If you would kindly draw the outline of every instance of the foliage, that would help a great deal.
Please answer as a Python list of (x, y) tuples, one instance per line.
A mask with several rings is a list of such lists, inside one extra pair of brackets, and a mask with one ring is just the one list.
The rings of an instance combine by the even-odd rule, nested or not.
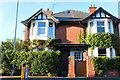
[(55, 73), (53, 74), (57, 73), (59, 65), (59, 57), (57, 56), (61, 53), (58, 51), (54, 52), (50, 51), (41, 51), (37, 52), (32, 53), (34, 54), (34, 58), (32, 62), (31, 63), (31, 67), (30, 74), (33, 75), (42, 75), (40, 74), (45, 75), (43, 74), (47, 75), (47, 73)]
[(5, 51), (0, 53), (1, 57), (1, 59), (2, 65), (1, 63), (2, 71), (3, 73), (7, 73), (3, 75), (10, 75), (11, 73), (12, 66), (11, 63), (13, 56), (13, 55), (11, 50), (7, 50)]
[(85, 41), (84, 34), (82, 33), (83, 34), (79, 34), (77, 37), (77, 41), (80, 43), (84, 43)]
[[(32, 40), (34, 41), (26, 40), (28, 41), (17, 40), (17, 46), (16, 51), (13, 51), (13, 40), (11, 39), (7, 39), (9, 40), (3, 41), (1, 47), (2, 45), (2, 52), (0, 54), (2, 56), (1, 60), (2, 58), (2, 65), (1, 63), (2, 69), (2, 74), (5, 75), (11, 75), (12, 69), (12, 64), (15, 64), (15, 74), (13, 75), (20, 75), (21, 70), (20, 72), (21, 66), (24, 62), (25, 63), (29, 62), (30, 64), (29, 74), (32, 75), (39, 75), (43, 74), (47, 75), (48, 73), (55, 74), (56, 74), (58, 70), (59, 60), (60, 51), (51, 50), (49, 51), (43, 51), (45, 50), (33, 52), (32, 50), (39, 47), (39, 46), (43, 48), (48, 47), (50, 47), (55, 48), (51, 46), (56, 46), (57, 42), (58, 42), (57, 40), (52, 40), (49, 42), (42, 40)], [(46, 42), (47, 43), (50, 43), (48, 44), (47, 45), (46, 47)], [(32, 46), (35, 45), (35, 47)], [(55, 41), (55, 43), (53, 42)]]
[(97, 47), (106, 48), (114, 46), (112, 47), (116, 48), (120, 45), (115, 43), (120, 41), (116, 41), (117, 36), (111, 33), (94, 33), (89, 35), (88, 36), (85, 41), (86, 43), (87, 44), (91, 46), (93, 48)]
[[(3, 41), (1, 47), (2, 45), (2, 51), (5, 51), (6, 49), (9, 50), (13, 50), (13, 48), (14, 40), (12, 39), (6, 39), (6, 41)], [(21, 40), (19, 38), (17, 39), (16, 40), (16, 50), (20, 50), (21, 48), (20, 44)]]
[(95, 57), (91, 59), (94, 64), (95, 71), (96, 70), (105, 70), (116, 69), (120, 69), (120, 56), (115, 57), (111, 58), (105, 57)]
[(45, 46), (50, 48), (48, 49), (55, 50), (55, 47), (58, 45), (56, 44), (61, 42), (61, 40), (59, 39), (50, 39), (52, 38), (48, 39), (45, 45), (47, 45)]
[(27, 52), (24, 50), (13, 52), (9, 50), (7, 50), (1, 54), (2, 56), (2, 71), (3, 75), (11, 75), (12, 67), (11, 68), (12, 64), (15, 64), (15, 74), (13, 75), (20, 75), (21, 70), (20, 72), (21, 66), (24, 62), (25, 63), (29, 62), (30, 64), (29, 74), (32, 75), (39, 75), (43, 74), (47, 75), (47, 73), (51, 73), (56, 74), (58, 70), (59, 64), (59, 59), (60, 51), (44, 51), (30, 52), (31, 51)]

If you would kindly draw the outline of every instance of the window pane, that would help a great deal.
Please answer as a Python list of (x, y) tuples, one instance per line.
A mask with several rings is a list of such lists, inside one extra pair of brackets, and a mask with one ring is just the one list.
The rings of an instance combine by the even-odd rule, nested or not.
[(102, 21), (98, 22), (97, 23), (97, 27), (104, 27), (104, 22)]
[(82, 53), (80, 52), (74, 52), (75, 61), (76, 60), (82, 60)]
[(38, 27), (45, 27), (46, 25), (46, 23), (44, 22), (39, 22), (38, 25)]
[(105, 32), (105, 28), (103, 27), (97, 27), (97, 32), (98, 32), (100, 33)]
[(106, 56), (106, 48), (99, 48), (98, 51), (98, 56)]
[(53, 23), (51, 22), (49, 22), (49, 27), (53, 27)]
[(45, 34), (45, 28), (38, 28), (38, 35), (43, 34)]
[(94, 26), (93, 25), (93, 22), (90, 22), (90, 27)]

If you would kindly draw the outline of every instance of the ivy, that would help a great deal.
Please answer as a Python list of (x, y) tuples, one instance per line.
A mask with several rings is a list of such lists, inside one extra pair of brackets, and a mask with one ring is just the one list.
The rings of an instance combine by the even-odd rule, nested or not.
[(95, 33), (88, 35), (88, 38), (87, 36), (85, 40), (86, 44), (90, 45), (90, 47), (95, 48), (96, 47), (107, 48), (111, 47), (118, 48), (119, 44), (118, 41), (119, 43), (119, 39), (115, 34), (109, 33)]

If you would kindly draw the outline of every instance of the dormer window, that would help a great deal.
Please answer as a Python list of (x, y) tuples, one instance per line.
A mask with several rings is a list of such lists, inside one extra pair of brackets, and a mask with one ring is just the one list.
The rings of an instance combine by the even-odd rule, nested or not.
[(45, 32), (46, 22), (38, 22), (38, 35), (42, 35), (46, 33)]
[(105, 32), (105, 25), (104, 21), (97, 21), (97, 32), (101, 33), (104, 32)]

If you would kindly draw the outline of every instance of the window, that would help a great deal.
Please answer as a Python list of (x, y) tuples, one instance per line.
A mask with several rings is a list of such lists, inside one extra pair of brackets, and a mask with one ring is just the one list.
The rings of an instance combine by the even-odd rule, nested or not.
[(104, 24), (105, 26), (104, 21), (98, 21), (97, 24), (97, 32), (101, 33), (106, 31), (105, 30)]
[(106, 56), (106, 48), (98, 48), (98, 56)]
[(93, 22), (90, 22), (90, 27), (93, 27)]
[(32, 26), (32, 34), (33, 36), (34, 26), (35, 28), (35, 23), (33, 23)]
[(74, 54), (75, 60), (82, 60), (82, 52), (80, 51), (74, 51)]
[(51, 22), (49, 22), (49, 27), (53, 27), (53, 23)]
[(112, 58), (112, 48), (110, 48), (110, 58)]
[(49, 35), (53, 36), (53, 23), (51, 22), (49, 22), (49, 33), (48, 31)]
[(109, 33), (111, 33), (111, 25), (109, 21), (108, 24)]
[(45, 22), (38, 22), (38, 35), (45, 34), (45, 30), (46, 24)]

